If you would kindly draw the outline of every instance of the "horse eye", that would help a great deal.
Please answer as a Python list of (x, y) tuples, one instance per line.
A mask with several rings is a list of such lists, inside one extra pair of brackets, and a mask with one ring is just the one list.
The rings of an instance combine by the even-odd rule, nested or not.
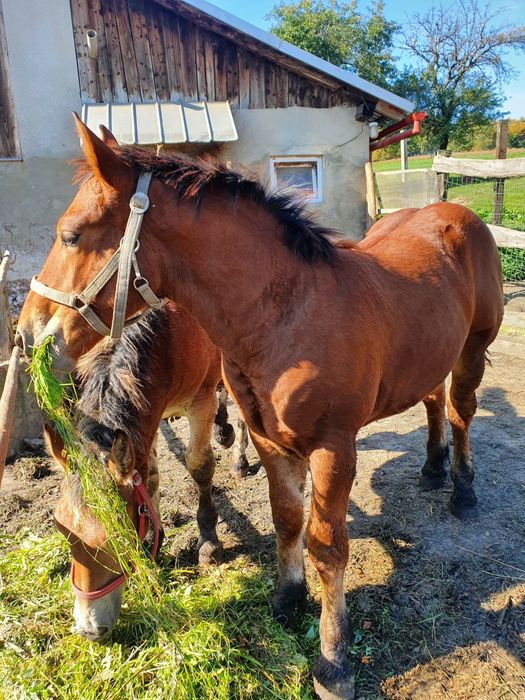
[(80, 237), (80, 233), (76, 232), (65, 231), (61, 233), (61, 239), (63, 244), (67, 246), (75, 246), (78, 242)]

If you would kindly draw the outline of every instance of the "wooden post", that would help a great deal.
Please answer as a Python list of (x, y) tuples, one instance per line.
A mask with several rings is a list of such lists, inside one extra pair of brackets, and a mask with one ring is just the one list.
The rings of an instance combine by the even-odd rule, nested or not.
[(400, 140), (401, 170), (408, 170), (408, 158), (407, 139)]
[(21, 350), (18, 346), (15, 346), (12, 351), (3, 391), (0, 400), (0, 487), (2, 481), (5, 464), (13, 422), (18, 382), (19, 362)]
[(12, 255), (6, 250), (1, 259), (0, 266), (0, 361), (6, 361), (9, 359), (14, 342), (14, 337), (13, 326), (10, 315), (6, 285), (8, 268), (12, 263)]
[[(446, 202), (448, 198), (448, 172), (442, 173), (441, 171), (438, 176), (438, 181), (439, 197), (442, 202)], [(435, 157), (441, 156), (443, 154), (444, 158), (452, 158), (452, 151), (447, 150), (445, 151), (439, 151)]]
[(409, 206), (408, 199), (408, 192), (405, 192), (405, 186), (407, 178), (403, 171), (408, 171), (408, 158), (407, 139), (405, 139), (400, 142), (401, 169), (403, 172), (401, 178), (403, 189), (402, 193), (403, 199), (403, 206)]
[(365, 163), (366, 192), (367, 206), (368, 213), (367, 228), (368, 228), (376, 221), (377, 215), (377, 206), (375, 188), (374, 175), (372, 167), (372, 163), (369, 161)]
[[(493, 194), (492, 217), (492, 224), (497, 225), (501, 224), (503, 213), (504, 189), (504, 179), (500, 178), (494, 179)], [(506, 159), (508, 138), (508, 120), (501, 120), (497, 122), (496, 137), (496, 159)]]

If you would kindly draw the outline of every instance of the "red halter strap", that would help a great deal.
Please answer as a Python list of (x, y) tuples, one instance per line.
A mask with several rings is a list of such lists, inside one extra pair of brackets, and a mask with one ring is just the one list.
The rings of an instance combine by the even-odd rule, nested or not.
[[(143, 542), (150, 526), (153, 527), (154, 539), (150, 554), (151, 559), (154, 560), (157, 554), (160, 540), (160, 532), (161, 528), (159, 520), (150, 497), (138, 471), (134, 471), (132, 477), (132, 484), (133, 484), (138, 515), (138, 526), (137, 531), (140, 542)], [(71, 563), (70, 578), (71, 584), (77, 598), (90, 601), (98, 599), (114, 591), (125, 582), (126, 574), (121, 574), (117, 578), (100, 589), (90, 592), (83, 591), (76, 586), (74, 582), (74, 562)]]

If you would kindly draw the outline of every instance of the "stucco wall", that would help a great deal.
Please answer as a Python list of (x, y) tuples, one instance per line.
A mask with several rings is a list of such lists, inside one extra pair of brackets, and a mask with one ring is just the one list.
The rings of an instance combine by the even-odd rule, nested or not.
[(338, 230), (347, 237), (358, 239), (363, 236), (366, 226), (366, 191), (364, 165), (369, 156), (369, 131), (367, 125), (355, 121), (355, 108), (345, 107), (322, 109), (294, 107), (285, 109), (249, 110), (232, 112), (239, 136), (239, 141), (226, 144), (221, 157), (258, 168), (263, 181), (270, 182), (270, 156), (321, 156), (323, 160), (324, 202), (317, 204), (309, 204), (309, 208), (316, 213), (320, 222)]
[(23, 158), (22, 162), (0, 161), (0, 248), (8, 248), (16, 253), (18, 259), (9, 274), (11, 279), (30, 277), (39, 269), (53, 235), (56, 219), (71, 198), (73, 190), (70, 185), (71, 173), (65, 162), (78, 152), (78, 139), (73, 128), (71, 110), (80, 111), (80, 98), (70, 14), (69, 0), (53, 0), (47, 3), (40, 0), (2, 0), (13, 97)]
[(2, 0), (13, 95), (23, 158), (40, 157), (63, 158), (77, 153), (78, 141), (71, 127), (71, 110), (80, 110), (80, 97), (69, 0), (53, 0), (47, 3), (40, 0)]

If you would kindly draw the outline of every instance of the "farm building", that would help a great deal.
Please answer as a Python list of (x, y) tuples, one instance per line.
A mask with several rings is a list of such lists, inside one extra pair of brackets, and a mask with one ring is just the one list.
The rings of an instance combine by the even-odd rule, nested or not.
[(201, 0), (55, 0), (50, 4), (33, 0), (0, 0), (0, 87), (2, 94), (0, 128), (0, 245), (18, 253), (12, 276), (27, 279), (38, 269), (54, 234), (55, 221), (72, 197), (71, 170), (64, 163), (79, 152), (70, 112), (76, 110), (95, 131), (101, 122), (113, 130), (120, 142), (184, 149), (194, 153), (211, 152), (226, 161), (256, 168), (265, 183), (301, 187), (322, 222), (355, 238), (362, 237), (366, 224), (366, 194), (364, 164), (369, 158), (370, 122), (403, 119), (414, 107), (408, 101), (289, 44)]

